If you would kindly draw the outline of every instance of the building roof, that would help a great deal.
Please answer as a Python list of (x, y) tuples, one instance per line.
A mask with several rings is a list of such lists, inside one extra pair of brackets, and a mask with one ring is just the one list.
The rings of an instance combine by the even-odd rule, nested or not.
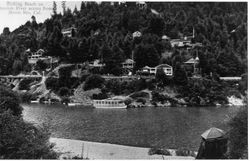
[(42, 53), (46, 52), (42, 49), (40, 49), (35, 52), (37, 53), (41, 53), (42, 51)]
[(143, 69), (151, 69), (155, 68), (156, 70), (156, 68), (167, 67), (171, 68), (173, 67), (167, 64), (161, 64), (155, 67), (151, 67), (147, 66), (143, 67)]
[(170, 38), (168, 36), (164, 35), (162, 37), (163, 40), (168, 40)]
[(153, 67), (146, 66), (142, 68), (147, 69), (153, 68), (155, 67)]
[(74, 27), (69, 27), (71, 28), (66, 28), (62, 29), (62, 32), (72, 31), (72, 29), (76, 30), (76, 28)]
[(204, 132), (201, 136), (203, 138), (207, 140), (208, 139), (212, 139), (219, 138), (225, 135), (225, 132), (222, 130), (214, 127), (212, 128), (211, 128)]
[(171, 68), (173, 67), (167, 64), (161, 64), (157, 66), (155, 67), (157, 68), (164, 67), (168, 67)]
[[(191, 58), (187, 61), (183, 63), (187, 64), (191, 64), (198, 63), (199, 62), (199, 58), (197, 56), (196, 59), (192, 58)], [(197, 60), (197, 58), (198, 58), (198, 59)]]
[(242, 79), (242, 77), (220, 77), (220, 80), (229, 81), (237, 81)]
[(126, 59), (122, 64), (129, 64), (134, 63), (134, 60), (130, 59)]

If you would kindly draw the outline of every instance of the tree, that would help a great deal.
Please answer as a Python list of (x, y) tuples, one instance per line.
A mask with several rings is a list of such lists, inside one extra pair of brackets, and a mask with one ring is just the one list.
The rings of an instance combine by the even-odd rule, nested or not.
[(122, 91), (121, 86), (121, 82), (117, 80), (113, 79), (109, 80), (106, 82), (106, 88), (116, 95), (120, 95)]
[(56, 90), (58, 87), (58, 78), (50, 77), (48, 77), (45, 82), (46, 88), (49, 89)]
[(8, 36), (10, 33), (9, 27), (5, 27), (3, 30), (3, 35)]
[(68, 96), (70, 94), (70, 90), (66, 87), (62, 87), (58, 90), (60, 91), (58, 92), (60, 96)]
[(23, 69), (23, 64), (21, 60), (15, 60), (12, 67), (13, 71), (14, 76), (15, 75), (20, 73)]
[(54, 56), (60, 56), (61, 58), (65, 57), (66, 53), (65, 51), (60, 44), (61, 40), (62, 40), (63, 36), (59, 28), (61, 27), (59, 26), (55, 26), (52, 33), (50, 35), (48, 39), (47, 47), (47, 51), (48, 49), (47, 55)]
[(38, 27), (38, 25), (36, 21), (36, 17), (34, 16), (31, 17), (32, 21), (31, 24), (33, 28), (37, 29)]
[(62, 1), (61, 3), (63, 11), (63, 14), (65, 14), (66, 10), (66, 1)]
[(22, 80), (19, 84), (19, 90), (29, 90), (30, 88), (30, 83), (31, 83), (35, 80), (31, 78), (26, 78)]
[(16, 93), (15, 93), (10, 89), (0, 86), (0, 113), (2, 113), (9, 110), (13, 115), (17, 116), (21, 116), (23, 108), (19, 105), (20, 100), (19, 99)]
[(245, 106), (241, 108), (234, 117), (230, 120), (229, 124), (231, 128), (229, 132), (229, 154), (228, 154), (230, 159), (247, 159), (248, 157), (248, 117), (248, 113), (247, 106)]
[(19, 99), (17, 95), (10, 89), (0, 86), (0, 129), (1, 133), (0, 138), (0, 158), (3, 159), (55, 159), (59, 156), (53, 151), (53, 145), (49, 142), (49, 138), (48, 131), (44, 128), (40, 128), (36, 127), (30, 123), (25, 122), (22, 117), (22, 108), (19, 104)]
[(36, 67), (35, 65), (36, 70), (39, 70), (44, 71), (48, 66), (48, 64), (43, 60), (39, 59), (36, 63)]
[(57, 5), (55, 1), (53, 1), (53, 14), (56, 15), (57, 15)]
[(187, 75), (184, 68), (183, 68), (179, 62), (177, 62), (175, 67), (174, 70), (174, 75), (173, 79), (175, 84), (178, 85), (183, 85), (181, 86), (187, 85), (188, 81)]
[(155, 67), (156, 66), (159, 64), (160, 58), (154, 46), (155, 45), (149, 44), (144, 44), (146, 45), (140, 44), (135, 50), (135, 61), (136, 63), (135, 68), (136, 70), (141, 68), (145, 66)]
[(156, 79), (159, 83), (161, 86), (165, 86), (170, 83), (170, 79), (168, 77), (165, 73), (163, 69), (164, 68), (159, 68), (161, 69), (157, 69), (156, 74)]
[(88, 90), (96, 88), (101, 88), (103, 85), (105, 81), (105, 79), (98, 75), (94, 75), (96, 74), (92, 75), (91, 74), (88, 78), (87, 76), (84, 87), (84, 90)]
[(73, 15), (77, 15), (79, 12), (76, 6), (75, 7), (73, 11)]
[(108, 73), (116, 75), (121, 75), (122, 73), (121, 63), (123, 62), (125, 58), (124, 53), (116, 44), (112, 49), (108, 48), (107, 46), (103, 48), (102, 53), (100, 54), (102, 54), (105, 65), (105, 73)]
[(27, 123), (21, 118), (13, 115), (9, 112), (5, 111), (5, 112), (0, 114), (0, 129), (1, 133), (0, 138), (0, 158), (5, 159), (55, 159), (59, 156), (52, 150), (53, 146), (49, 141), (49, 136), (47, 131), (46, 130), (42, 128), (38, 128), (33, 125), (29, 123)]
[(163, 32), (165, 28), (165, 24), (163, 19), (159, 17), (153, 17), (150, 21), (149, 28), (150, 32), (155, 34), (159, 36), (162, 36)]
[(66, 87), (70, 88), (72, 85), (71, 77), (73, 68), (73, 66), (68, 66), (70, 67), (64, 67), (59, 69), (59, 74), (58, 85), (59, 89), (61, 87)]
[(84, 11), (86, 6), (85, 7), (85, 2), (82, 1), (81, 4), (80, 11), (83, 12)]

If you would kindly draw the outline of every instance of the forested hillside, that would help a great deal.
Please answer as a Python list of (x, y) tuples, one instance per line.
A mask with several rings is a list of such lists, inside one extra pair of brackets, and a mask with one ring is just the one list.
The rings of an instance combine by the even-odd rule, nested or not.
[[(113, 3), (103, 2), (99, 4), (92, 2), (82, 2), (80, 10), (75, 9), (72, 11), (66, 7), (68, 3), (54, 2), (52, 17), (48, 19), (43, 23), (37, 24), (34, 16), (30, 21), (11, 32), (6, 27), (0, 37), (0, 74), (17, 74), (23, 71), (29, 71), (30, 67), (27, 62), (27, 56), (24, 51), (30, 48), (32, 52), (40, 48), (45, 49), (47, 55), (59, 57), (61, 61), (73, 63), (89, 61), (96, 59), (102, 59), (106, 66), (103, 72), (119, 75), (121, 70), (119, 64), (127, 58), (131, 58), (133, 50), (136, 63), (135, 70), (140, 68), (146, 65), (153, 66), (163, 63), (171, 64), (175, 70), (177, 65), (183, 63), (187, 55), (195, 55), (197, 51), (200, 59), (200, 66), (202, 70), (202, 75), (208, 75), (212, 72), (222, 76), (239, 76), (247, 71), (247, 3), (204, 3), (192, 3), (148, 2), (145, 4), (129, 2), (125, 3)], [(169, 42), (162, 41), (162, 36), (166, 35), (172, 39), (192, 35), (193, 28), (195, 32), (195, 36), (192, 41), (202, 43), (203, 47), (195, 48), (189, 53), (171, 47)], [(72, 38), (62, 36), (61, 29), (75, 26), (77, 30)], [(142, 36), (133, 39), (132, 34), (136, 31), (140, 31)], [(57, 13), (57, 6), (63, 5), (64, 13)], [(170, 52), (174, 53), (168, 56), (163, 56), (165, 52)]]

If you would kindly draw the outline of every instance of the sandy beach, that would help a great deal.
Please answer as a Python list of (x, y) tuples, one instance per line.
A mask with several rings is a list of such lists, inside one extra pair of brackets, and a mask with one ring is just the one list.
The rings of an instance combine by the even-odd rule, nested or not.
[(194, 157), (188, 156), (174, 156), (176, 151), (172, 150), (168, 150), (170, 151), (172, 156), (153, 155), (149, 155), (148, 152), (150, 148), (146, 148), (127, 146), (114, 144), (104, 143), (93, 142), (77, 140), (68, 139), (56, 138), (52, 138), (51, 137), (50, 142), (55, 143), (55, 147), (54, 147), (57, 152), (61, 153), (60, 158), (60, 159), (67, 158), (71, 158), (75, 156), (92, 159), (105, 160), (114, 160), (135, 159), (145, 160), (152, 159), (160, 160), (175, 159), (180, 159), (178, 160), (187, 159), (194, 159)]

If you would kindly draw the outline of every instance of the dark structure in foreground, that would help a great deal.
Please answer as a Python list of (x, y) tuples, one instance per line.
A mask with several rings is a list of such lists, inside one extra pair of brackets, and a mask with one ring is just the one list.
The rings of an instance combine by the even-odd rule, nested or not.
[(202, 139), (198, 153), (196, 159), (225, 159), (225, 154), (227, 150), (227, 140), (228, 140), (223, 130), (216, 128), (210, 128), (210, 129), (206, 131), (201, 135)]

